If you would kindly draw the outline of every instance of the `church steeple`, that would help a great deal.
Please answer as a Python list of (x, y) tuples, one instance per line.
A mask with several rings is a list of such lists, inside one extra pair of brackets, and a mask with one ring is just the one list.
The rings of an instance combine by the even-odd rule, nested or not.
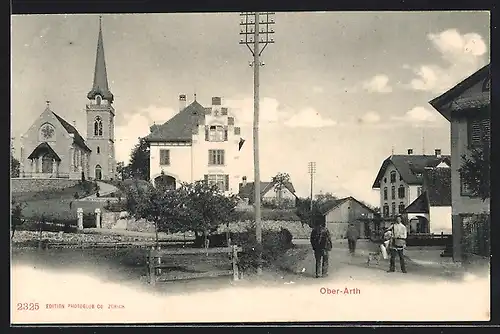
[(107, 75), (105, 60), (103, 41), (102, 32), (102, 15), (99, 18), (99, 31), (97, 45), (97, 49), (95, 67), (93, 86), (91, 90), (87, 95), (88, 99), (94, 99), (98, 95), (112, 104), (114, 97), (109, 89)]

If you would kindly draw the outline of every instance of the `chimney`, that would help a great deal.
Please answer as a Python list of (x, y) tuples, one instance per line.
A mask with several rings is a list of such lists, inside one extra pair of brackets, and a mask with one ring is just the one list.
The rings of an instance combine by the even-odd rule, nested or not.
[(220, 107), (221, 105), (221, 97), (212, 97), (212, 106), (215, 106)]
[(181, 111), (185, 109), (186, 107), (186, 96), (185, 94), (181, 94), (180, 96), (179, 94), (179, 111)]
[(435, 149), (435, 156), (437, 157), (441, 157), (441, 149)]
[(413, 149), (408, 149), (408, 155), (412, 155), (413, 153)]
[(245, 186), (247, 183), (247, 178), (248, 177), (244, 176), (242, 178), (242, 186)]

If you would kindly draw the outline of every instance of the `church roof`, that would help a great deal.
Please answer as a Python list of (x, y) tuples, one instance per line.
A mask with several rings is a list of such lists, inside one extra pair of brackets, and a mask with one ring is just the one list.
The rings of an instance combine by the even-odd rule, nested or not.
[(56, 118), (61, 124), (67, 132), (74, 135), (74, 143), (79, 146), (90, 152), (91, 152), (91, 149), (86, 145), (85, 141), (81, 135), (78, 132), (75, 127), (74, 127), (57, 114), (53, 112), (52, 111), (53, 114)]
[(96, 57), (94, 77), (93, 84), (91, 91), (87, 95), (88, 99), (93, 99), (98, 94), (110, 102), (113, 102), (114, 97), (109, 88), (108, 83), (106, 67), (105, 59), (103, 42), (102, 29), (101, 19), (100, 17)]
[(47, 142), (43, 142), (37, 146), (29, 156), (28, 159), (31, 159), (36, 158), (42, 154), (40, 153), (47, 153), (51, 155), (56, 161), (61, 161), (60, 157), (57, 154)]
[(204, 107), (196, 101), (194, 101), (189, 105), (178, 113), (168, 121), (161, 125), (157, 125), (151, 128), (152, 132), (144, 138), (148, 142), (191, 142), (194, 129), (201, 124), (203, 124), (206, 112)]

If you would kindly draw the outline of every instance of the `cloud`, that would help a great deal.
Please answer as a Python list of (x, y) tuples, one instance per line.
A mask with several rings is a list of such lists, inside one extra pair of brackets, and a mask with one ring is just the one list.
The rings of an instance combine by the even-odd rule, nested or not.
[(374, 123), (378, 123), (380, 120), (381, 119), (379, 114), (373, 111), (369, 111), (359, 118), (358, 121), (360, 123), (368, 123), (372, 124)]
[[(263, 126), (282, 122), (287, 117), (288, 113), (287, 108), (283, 106), (274, 98), (265, 97), (260, 100), (259, 111), (259, 121)], [(253, 124), (254, 106), (254, 99), (249, 97), (250, 98), (236, 99), (228, 99), (223, 101), (224, 106), (229, 108), (229, 113), (235, 117), (235, 121), (243, 126), (247, 126)]]
[(313, 92), (316, 93), (323, 93), (324, 91), (323, 87), (319, 86), (314, 86), (313, 88)]
[(368, 91), (370, 92), (381, 93), (388, 93), (392, 92), (392, 87), (388, 84), (389, 80), (388, 76), (381, 74), (379, 74), (368, 80), (364, 82), (363, 83), (363, 88)]
[(479, 34), (475, 33), (460, 34), (459, 30), (453, 29), (449, 29), (437, 34), (431, 33), (427, 36), (432, 45), (440, 54), (442, 59), (446, 64), (443, 66), (432, 64), (425, 64), (415, 67), (406, 65), (402, 67), (411, 69), (416, 76), (408, 85), (412, 89), (422, 91), (429, 91), (437, 93), (441, 93), (455, 85), (466, 77), (470, 75), (486, 64), (487, 60), (486, 58), (488, 49), (483, 39)]
[(291, 127), (296, 127), (317, 128), (331, 126), (338, 124), (333, 120), (324, 118), (313, 108), (305, 108), (296, 114), (290, 117), (285, 123), (286, 126)]
[(428, 126), (434, 124), (438, 119), (436, 113), (426, 108), (419, 106), (417, 106), (408, 111), (402, 116), (393, 116), (392, 119), (400, 122), (409, 123), (415, 126), (419, 126), (424, 125)]
[(148, 135), (150, 132), (149, 128), (153, 123), (162, 124), (172, 117), (177, 112), (171, 108), (153, 106), (149, 106), (138, 110), (134, 114), (125, 115), (122, 124), (116, 126), (115, 131), (116, 143), (115, 152), (117, 161), (123, 161), (128, 164), (131, 151), (138, 142), (138, 138)]

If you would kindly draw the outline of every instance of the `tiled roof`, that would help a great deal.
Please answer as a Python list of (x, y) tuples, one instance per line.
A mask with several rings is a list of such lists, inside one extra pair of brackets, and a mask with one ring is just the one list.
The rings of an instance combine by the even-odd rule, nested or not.
[(424, 182), (424, 188), (427, 193), (430, 206), (451, 206), (451, 168), (436, 168), (434, 169), (426, 169), (423, 174)]
[[(241, 198), (247, 198), (252, 202), (253, 202), (254, 196), (254, 182), (249, 182), (244, 185), (241, 182), (239, 185), (239, 191), (238, 196)], [(268, 192), (274, 187), (274, 183), (272, 182), (263, 182), (262, 180), (260, 184), (261, 188), (261, 197), (265, 195)], [(289, 182), (285, 184), (285, 188), (287, 188), (291, 193), (295, 195), (295, 190), (292, 183), (290, 182)]]
[(151, 130), (155, 130), (144, 139), (148, 142), (191, 142), (193, 131), (198, 125), (203, 124), (205, 115), (205, 108), (195, 101), (189, 105), (178, 113), (168, 121), (161, 125), (157, 125)]
[(363, 207), (375, 214), (376, 212), (360, 201), (355, 198), (351, 196), (340, 199), (328, 201), (320, 207), (320, 210), (323, 215), (327, 214), (330, 211), (335, 208), (339, 206), (343, 203), (348, 200), (351, 200), (356, 202)]
[(57, 154), (47, 142), (42, 142), (44, 143), (39, 144), (33, 151), (28, 158), (28, 159), (32, 159), (37, 157), (40, 156), (40, 153), (45, 152), (47, 152), (53, 156), (56, 161), (61, 161), (60, 157)]
[(75, 127), (74, 127), (66, 121), (64, 119), (53, 112), (52, 112), (57, 119), (65, 129), (67, 132), (74, 135), (74, 143), (89, 152), (91, 152), (91, 149), (86, 145), (85, 141), (81, 135), (78, 132)]
[(400, 175), (407, 184), (420, 185), (423, 183), (423, 177), (418, 177), (417, 174), (423, 174), (425, 167), (435, 167), (444, 161), (449, 165), (450, 163), (450, 155), (443, 155), (439, 157), (434, 155), (394, 155), (384, 160), (382, 165), (373, 184), (372, 188), (376, 189), (380, 188), (381, 181), (385, 174), (386, 169), (390, 164), (394, 165)]
[(429, 213), (429, 206), (428, 197), (426, 192), (424, 192), (411, 203), (404, 211), (406, 213)]

